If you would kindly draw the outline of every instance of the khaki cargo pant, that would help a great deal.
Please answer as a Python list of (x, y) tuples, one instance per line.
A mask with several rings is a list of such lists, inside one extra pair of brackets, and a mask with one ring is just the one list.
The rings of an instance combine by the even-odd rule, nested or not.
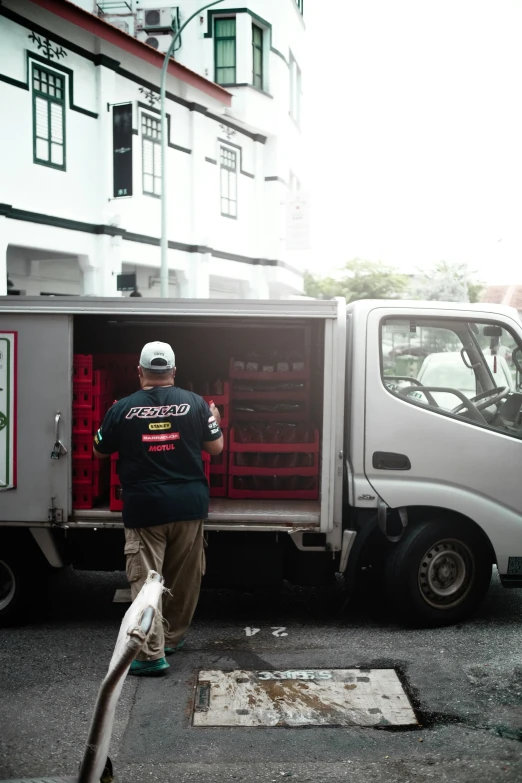
[(164, 585), (172, 594), (163, 593), (162, 608), (163, 621), (158, 617), (145, 645), (137, 656), (137, 660), (155, 660), (164, 657), (164, 646), (173, 647), (183, 638), (192, 620), (198, 601), (202, 576), (205, 568), (203, 529), (203, 520), (179, 521), (151, 527), (133, 529), (125, 528), (126, 573), (131, 589), (132, 601), (136, 598), (151, 568), (164, 576)]

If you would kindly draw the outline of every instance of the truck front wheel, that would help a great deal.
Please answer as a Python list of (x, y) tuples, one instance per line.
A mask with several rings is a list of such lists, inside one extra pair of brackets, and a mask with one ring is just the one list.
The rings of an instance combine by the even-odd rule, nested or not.
[(386, 565), (386, 582), (393, 609), (403, 618), (420, 625), (437, 626), (457, 622), (467, 617), (482, 601), (488, 589), (491, 577), (492, 565), (490, 551), (482, 536), (470, 527), (462, 527), (445, 520), (433, 520), (419, 523), (407, 529), (402, 539), (389, 553)]

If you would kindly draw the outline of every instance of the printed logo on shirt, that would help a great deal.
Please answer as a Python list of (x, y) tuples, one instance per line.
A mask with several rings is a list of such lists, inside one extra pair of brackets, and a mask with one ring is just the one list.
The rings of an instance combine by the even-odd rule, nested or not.
[(171, 451), (175, 450), (175, 445), (172, 443), (162, 443), (164, 444), (150, 445), (148, 451), (151, 452), (162, 452)]
[(215, 435), (219, 433), (220, 428), (214, 417), (212, 417), (212, 422), (210, 418), (209, 420), (208, 427), (211, 435)]
[(186, 415), (190, 410), (191, 405), (187, 403), (183, 403), (179, 405), (152, 406), (140, 407), (132, 407), (125, 417), (127, 419), (131, 419), (135, 417), (142, 418), (174, 417)]
[(142, 434), (142, 442), (157, 442), (174, 441), (180, 439), (180, 433), (173, 433), (169, 434)]
[(153, 423), (149, 424), (149, 430), (168, 430), (172, 428), (172, 424), (169, 422), (163, 422), (159, 423)]

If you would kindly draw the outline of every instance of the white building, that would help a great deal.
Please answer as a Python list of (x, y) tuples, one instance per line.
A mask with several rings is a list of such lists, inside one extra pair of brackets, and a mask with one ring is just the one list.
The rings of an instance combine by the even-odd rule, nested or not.
[[(184, 22), (204, 1), (178, 0), (176, 7), (143, 0), (94, 3), (90, 0), (2, 0), (0, 7), (0, 93), (3, 107), (0, 140), (3, 151), (0, 167), (0, 295), (9, 290), (32, 294), (117, 295), (117, 275), (136, 272), (139, 292), (144, 296), (159, 296), (161, 163), (159, 125), (159, 87), (161, 66), (171, 33), (146, 25), (146, 14), (161, 8), (159, 18)], [(280, 298), (302, 292), (302, 278), (285, 240), (287, 202), (299, 185), (302, 163), (300, 110), (304, 31), (301, 0), (252, 0), (239, 10), (233, 0), (226, 0), (196, 16), (181, 34), (181, 47), (169, 65), (167, 84), (168, 143), (169, 287), (170, 296)]]

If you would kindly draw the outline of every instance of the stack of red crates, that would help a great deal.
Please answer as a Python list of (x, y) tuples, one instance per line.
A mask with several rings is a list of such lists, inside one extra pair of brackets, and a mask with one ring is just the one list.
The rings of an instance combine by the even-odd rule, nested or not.
[(118, 473), (118, 466), (119, 454), (116, 452), (111, 455), (110, 484), (110, 511), (121, 511), (123, 507), (121, 485)]
[(99, 461), (94, 458), (92, 448), (94, 435), (113, 400), (110, 377), (107, 372), (93, 369), (94, 365), (93, 356), (76, 354), (73, 358), (73, 384), (72, 469), (73, 509), (92, 509), (94, 500), (100, 497), (104, 488), (104, 470)]
[(210, 497), (226, 497), (227, 493), (228, 457), (229, 428), (230, 406), (230, 386), (228, 382), (224, 382), (223, 387), (223, 394), (219, 395), (204, 395), (203, 398), (207, 403), (213, 402), (220, 411), (221, 417), (220, 427), (222, 431), (224, 440), (224, 448), (221, 455), (210, 458)]
[[(250, 499), (317, 499), (319, 492), (319, 432), (307, 423), (310, 417), (310, 375), (309, 362), (297, 370), (263, 372), (244, 369), (231, 359), (229, 376), (233, 384), (231, 395), (233, 410), (234, 426), (231, 430), (229, 441), (228, 497)], [(239, 437), (248, 430), (248, 437)], [(286, 410), (293, 406), (297, 410)]]

